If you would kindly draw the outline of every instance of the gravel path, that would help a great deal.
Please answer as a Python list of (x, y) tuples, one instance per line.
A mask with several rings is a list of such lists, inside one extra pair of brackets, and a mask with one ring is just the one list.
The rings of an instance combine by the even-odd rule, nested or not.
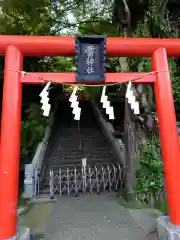
[(127, 210), (116, 202), (115, 198), (110, 195), (104, 194), (99, 196), (95, 195), (88, 195), (77, 198), (65, 197), (61, 197), (54, 206), (52, 213), (48, 221), (47, 226), (45, 230), (44, 237), (45, 240), (147, 240), (149, 239), (142, 229), (140, 228)]

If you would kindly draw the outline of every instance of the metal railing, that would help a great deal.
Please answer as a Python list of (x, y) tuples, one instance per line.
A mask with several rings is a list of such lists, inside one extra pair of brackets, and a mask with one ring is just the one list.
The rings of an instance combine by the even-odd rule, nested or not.
[(58, 194), (59, 196), (66, 195), (70, 196), (71, 195), (78, 196), (79, 194), (83, 194), (87, 192), (91, 193), (95, 192), (98, 194), (105, 191), (117, 191), (122, 189), (124, 183), (125, 175), (124, 167), (119, 164), (110, 164), (108, 165), (87, 165), (86, 167), (62, 168), (54, 168), (50, 170), (49, 179), (49, 189), (50, 197), (53, 198)]

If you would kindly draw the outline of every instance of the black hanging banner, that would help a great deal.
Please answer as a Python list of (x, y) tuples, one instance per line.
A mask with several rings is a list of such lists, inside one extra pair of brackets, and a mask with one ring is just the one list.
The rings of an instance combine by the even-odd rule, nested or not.
[(77, 82), (103, 82), (105, 81), (106, 59), (106, 37), (102, 36), (77, 36), (76, 39), (76, 78)]

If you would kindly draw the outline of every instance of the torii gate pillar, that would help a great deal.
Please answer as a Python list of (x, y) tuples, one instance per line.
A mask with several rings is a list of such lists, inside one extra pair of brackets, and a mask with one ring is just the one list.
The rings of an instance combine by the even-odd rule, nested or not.
[(17, 220), (18, 191), (19, 166), (20, 150), (20, 139), (21, 119), (22, 85), (20, 81), (20, 73), (23, 69), (23, 58), (22, 54), (19, 49), (14, 46), (10, 46), (6, 48), (5, 59), (5, 69), (4, 78), (3, 97), (2, 118), (1, 123), (1, 148), (0, 171), (0, 216), (1, 214), (0, 223), (0, 240), (8, 239), (10, 237), (15, 236), (16, 232)]
[(180, 188), (177, 182), (177, 178), (180, 173), (180, 163), (179, 159), (180, 155), (180, 146), (178, 138), (177, 129), (176, 119), (172, 89), (166, 52), (166, 50), (162, 48), (157, 50), (152, 57), (152, 67), (154, 71), (157, 71), (157, 79), (154, 85), (156, 100), (156, 104), (160, 133), (161, 146), (163, 162), (165, 178), (165, 183), (167, 195), (169, 211), (170, 217), (173, 223), (180, 225), (180, 220), (179, 216), (180, 212)]

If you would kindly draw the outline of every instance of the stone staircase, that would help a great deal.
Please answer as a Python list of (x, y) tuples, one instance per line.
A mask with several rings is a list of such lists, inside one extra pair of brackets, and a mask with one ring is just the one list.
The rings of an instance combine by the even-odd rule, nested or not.
[(101, 128), (96, 118), (89, 102), (85, 101), (80, 102), (81, 107), (82, 111), (81, 120), (79, 124), (73, 119), (72, 110), (68, 101), (61, 101), (55, 116), (55, 121), (50, 139), (48, 148), (44, 162), (45, 168), (43, 179), (42, 183), (40, 187), (40, 193), (46, 193), (49, 189), (49, 175), (50, 169), (55, 168), (60, 168), (64, 169), (77, 167), (75, 169), (80, 169), (82, 165), (82, 158), (87, 158), (87, 164), (93, 165), (106, 164), (111, 164), (116, 162), (113, 158), (112, 153), (104, 136), (101, 130)]

